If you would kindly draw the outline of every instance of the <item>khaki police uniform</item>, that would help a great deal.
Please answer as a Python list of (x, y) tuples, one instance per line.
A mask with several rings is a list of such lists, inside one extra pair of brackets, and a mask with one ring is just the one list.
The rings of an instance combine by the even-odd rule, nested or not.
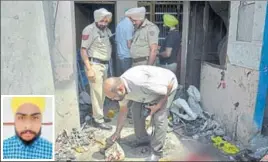
[(103, 31), (98, 28), (95, 23), (93, 23), (84, 28), (84, 29), (82, 33), (82, 38), (81, 47), (86, 48), (89, 59), (91, 65), (93, 70), (94, 70), (96, 79), (94, 83), (90, 82), (90, 94), (92, 103), (93, 115), (94, 120), (98, 123), (103, 123), (104, 121), (103, 108), (105, 97), (105, 95), (103, 89), (103, 83), (106, 78), (107, 78), (108, 64), (111, 57), (112, 46), (110, 42), (109, 38), (112, 34), (110, 30), (107, 28)]
[[(165, 143), (166, 134), (168, 125), (168, 110), (175, 96), (178, 83), (175, 74), (169, 70), (162, 68), (154, 66), (141, 65), (132, 68), (127, 71), (122, 75), (120, 77), (123, 81), (127, 91), (127, 93), (123, 101), (119, 102), (120, 106), (127, 105), (132, 111), (134, 126), (135, 134), (138, 140), (142, 140), (148, 138), (149, 140), (147, 132), (145, 128), (145, 118), (142, 114), (142, 104), (146, 104), (150, 103), (153, 104), (157, 104), (163, 95), (167, 94), (167, 87), (172, 79), (174, 79), (174, 83), (173, 88), (166, 104), (163, 108), (156, 112), (152, 117), (152, 122), (154, 130), (152, 135), (151, 142), (151, 147), (154, 154), (162, 156), (161, 155), (163, 152), (163, 147)], [(132, 101), (134, 101), (129, 107), (128, 103)]]
[(131, 48), (130, 50), (131, 56), (133, 60), (133, 66), (140, 65), (146, 65), (148, 61), (150, 53), (150, 46), (153, 44), (158, 44), (159, 29), (155, 24), (151, 22), (147, 19), (145, 19), (142, 25), (136, 30), (134, 35), (133, 38)]

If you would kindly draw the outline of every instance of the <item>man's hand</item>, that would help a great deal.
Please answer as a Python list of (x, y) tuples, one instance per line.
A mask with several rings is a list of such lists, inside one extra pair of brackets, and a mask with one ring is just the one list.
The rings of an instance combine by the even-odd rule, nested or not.
[(151, 106), (146, 106), (146, 108), (150, 109), (150, 114), (151, 116), (160, 109), (159, 108), (157, 105), (153, 105)]
[(95, 73), (93, 69), (89, 69), (91, 70), (86, 70), (86, 73), (88, 80), (94, 83), (96, 78)]
[(108, 141), (113, 143), (119, 140), (120, 138), (120, 133), (116, 132), (112, 135), (112, 136), (108, 138)]

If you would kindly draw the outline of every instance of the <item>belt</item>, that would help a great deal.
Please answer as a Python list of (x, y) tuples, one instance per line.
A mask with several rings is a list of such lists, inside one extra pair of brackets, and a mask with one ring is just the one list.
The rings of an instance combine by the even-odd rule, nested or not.
[(104, 64), (108, 64), (109, 62), (110, 61), (105, 61), (95, 58), (89, 57), (89, 60), (96, 63)]
[(133, 62), (135, 63), (143, 61), (148, 60), (148, 56), (146, 57), (133, 58)]
[(165, 63), (160, 63), (160, 65), (167, 65), (172, 64), (177, 62), (163, 62)]

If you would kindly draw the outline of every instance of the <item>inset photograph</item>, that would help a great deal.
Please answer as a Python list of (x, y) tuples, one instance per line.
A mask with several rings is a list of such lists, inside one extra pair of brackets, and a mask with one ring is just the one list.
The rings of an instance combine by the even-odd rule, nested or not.
[(47, 161), (54, 160), (54, 110), (55, 109), (54, 102), (54, 95), (26, 95), (22, 96), (14, 95), (1, 95), (1, 147), (1, 160), (30, 160), (28, 159), (37, 160), (45, 160)]

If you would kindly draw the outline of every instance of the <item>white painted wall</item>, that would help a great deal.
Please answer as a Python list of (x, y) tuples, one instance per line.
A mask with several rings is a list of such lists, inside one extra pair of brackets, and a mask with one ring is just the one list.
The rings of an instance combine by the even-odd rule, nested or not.
[[(3, 97), (2, 103), (3, 105), (3, 107), (1, 107), (2, 121), (3, 122), (14, 122), (14, 115), (11, 108), (11, 101), (12, 97)], [(53, 98), (51, 97), (46, 97), (46, 105), (45, 110), (43, 114), (43, 123), (51, 122), (54, 123), (53, 115), (54, 111), (54, 105)], [(44, 125), (46, 126), (42, 126), (42, 137), (52, 142), (53, 142), (53, 136), (54, 134), (53, 125)], [(10, 126), (4, 125), (3, 128), (3, 135), (2, 139), (4, 140), (10, 137), (15, 135), (14, 126)]]
[[(266, 9), (266, 1), (254, 1), (256, 2), (250, 1), (246, 2), (238, 1), (231, 1), (230, 17), (229, 34), (228, 43), (228, 47), (227, 52), (229, 60), (231, 64), (256, 70), (260, 69), (259, 68), (260, 58), (261, 54), (262, 42)], [(252, 41), (244, 41), (238, 40), (238, 24), (245, 28), (241, 34), (250, 35)], [(250, 15), (253, 14), (252, 16), (248, 16), (246, 20), (247, 20), (251, 23), (247, 25), (246, 21), (240, 21), (241, 24), (239, 24), (239, 12), (242, 14), (247, 14), (247, 10)], [(241, 16), (241, 19), (246, 17)], [(253, 30), (249, 30), (250, 27)], [(251, 6), (253, 10), (250, 9)]]
[[(222, 124), (226, 126), (227, 130), (233, 137), (237, 136), (237, 139), (246, 144), (250, 138), (256, 131), (253, 119), (259, 75), (259, 66), (261, 53), (262, 41), (266, 9), (266, 1), (255, 1), (253, 5), (249, 3), (253, 9), (252, 31), (251, 33), (247, 31), (248, 29), (241, 29), (240, 34), (252, 34), (252, 37), (246, 37), (240, 36), (240, 38), (250, 38), (252, 41), (244, 41), (238, 40), (237, 31), (240, 1), (232, 1), (231, 4), (230, 14), (229, 33), (227, 52), (227, 55), (229, 59), (229, 63), (227, 63), (227, 69), (225, 72), (226, 89), (217, 89), (218, 84), (220, 83), (221, 76), (220, 72), (223, 71), (214, 67), (207, 63), (203, 63), (201, 70), (201, 78), (200, 87), (203, 109), (216, 114), (217, 118)], [(239, 106), (235, 108), (234, 104), (239, 102)], [(248, 15), (247, 10), (251, 9), (248, 7), (244, 13)], [(247, 22), (240, 21), (242, 24)]]
[(51, 64), (50, 59), (48, 43), (42, 3), (41, 1), (3, 1), (1, 4), (1, 93), (6, 95), (11, 94), (19, 94), (23, 95), (30, 94), (36, 94), (49, 95), (54, 94), (54, 88)]
[(2, 1), (1, 8), (1, 94), (20, 95), (26, 95), (30, 94), (41, 95), (55, 95), (56, 108), (55, 112), (56, 116), (56, 134), (65, 128), (69, 131), (73, 128), (79, 128), (79, 113), (77, 94), (76, 52), (75, 49), (75, 31), (73, 1), (59, 1), (59, 6), (56, 18), (55, 17), (57, 1)]
[(130, 8), (137, 7), (137, 5), (138, 1), (122, 1), (124, 0), (120, 1), (122, 0), (116, 2), (116, 13), (117, 23), (123, 18), (125, 14), (125, 10)]
[[(70, 132), (74, 128), (79, 128), (80, 126), (79, 118), (78, 95), (77, 79), (76, 58), (76, 39), (75, 30), (74, 7), (74, 1), (44, 1), (43, 3), (47, 25), (48, 37), (50, 41), (50, 53), (52, 64), (52, 68), (54, 77), (55, 91), (55, 101), (56, 105), (55, 114), (55, 134), (57, 135), (62, 132), (63, 128)], [(58, 6), (57, 15), (56, 14), (56, 8), (58, 2)], [(54, 27), (54, 22), (55, 24), (55, 30)]]

